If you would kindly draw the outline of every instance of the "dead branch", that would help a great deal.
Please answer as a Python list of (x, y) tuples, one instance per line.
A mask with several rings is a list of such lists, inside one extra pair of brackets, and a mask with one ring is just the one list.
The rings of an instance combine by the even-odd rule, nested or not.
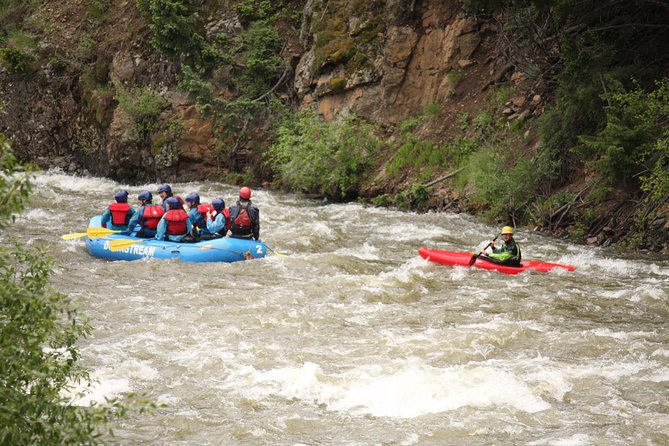
[(423, 186), (425, 187), (429, 187), (433, 185), (443, 181), (454, 176), (458, 173), (464, 169), (465, 168), (460, 168), (455, 171), (448, 174), (437, 179), (424, 184)]

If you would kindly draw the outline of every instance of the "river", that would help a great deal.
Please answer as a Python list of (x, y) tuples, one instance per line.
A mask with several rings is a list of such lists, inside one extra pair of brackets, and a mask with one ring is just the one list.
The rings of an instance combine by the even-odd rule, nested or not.
[[(332, 204), (288, 194), (254, 190), (253, 200), (261, 211), (261, 238), (273, 249), (289, 255), (229, 264), (196, 264), (152, 259), (117, 263), (90, 257), (82, 239), (64, 241), (61, 234), (85, 231), (88, 217), (102, 212), (120, 187), (130, 191), (132, 204), (144, 188), (155, 192), (157, 184), (132, 187), (104, 179), (45, 172), (36, 177), (36, 195), (13, 229), (32, 243), (44, 241), (57, 263), (50, 286), (72, 297), (95, 328), (91, 336), (80, 343), (82, 359), (97, 381), (88, 399), (98, 401), (128, 392), (143, 393), (161, 406), (152, 414), (134, 414), (113, 426), (115, 434), (109, 444), (130, 445), (556, 445), (669, 445), (669, 260), (653, 254), (622, 255), (616, 251), (583, 246), (520, 229), (516, 235), (525, 257), (574, 265), (576, 271), (528, 272), (514, 276), (463, 267), (451, 268), (423, 261), (416, 252), (419, 247), (470, 251), (499, 231), (469, 216), (443, 213), (416, 214), (355, 204)], [(238, 187), (214, 183), (171, 184), (175, 193), (199, 192), (206, 201), (221, 196), (232, 205)]]

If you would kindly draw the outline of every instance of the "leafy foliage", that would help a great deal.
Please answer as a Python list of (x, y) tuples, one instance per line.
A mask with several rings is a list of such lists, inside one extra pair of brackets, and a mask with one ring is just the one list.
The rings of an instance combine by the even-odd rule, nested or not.
[(537, 178), (531, 160), (513, 152), (510, 148), (488, 146), (472, 154), (464, 172), (456, 178), (461, 189), (469, 190), (474, 205), (486, 210), (487, 216), (492, 220), (513, 220), (520, 219), (524, 216), (526, 207), (533, 199)]
[(244, 26), (255, 21), (261, 21), (269, 19), (276, 13), (282, 9), (284, 5), (282, 0), (240, 0), (234, 7), (239, 19)]
[(669, 196), (669, 131), (667, 125), (669, 121), (669, 77), (658, 82), (655, 91), (647, 92), (639, 86), (629, 91), (625, 90), (620, 83), (615, 83), (607, 96), (609, 105), (606, 109), (607, 125), (595, 136), (583, 136), (579, 139), (584, 143), (577, 149), (591, 159), (601, 182), (609, 186), (622, 184), (625, 189), (630, 188), (629, 180), (641, 176), (641, 188), (650, 194), (650, 199), (659, 200)]
[(241, 93), (246, 97), (256, 97), (268, 91), (271, 87), (271, 81), (277, 79), (284, 61), (279, 54), (283, 42), (277, 31), (269, 22), (263, 21), (252, 25), (242, 38), (241, 50), (244, 55), (244, 65), (236, 70), (241, 81)]
[(337, 198), (343, 198), (356, 194), (361, 183), (374, 163), (373, 156), (380, 147), (380, 141), (374, 134), (372, 125), (359, 123), (354, 116), (348, 116), (333, 122), (325, 122), (312, 113), (305, 112), (285, 120), (279, 128), (277, 140), (269, 149), (270, 162), (279, 175), (281, 181), (290, 188), (311, 193), (320, 193)]
[(640, 89), (630, 93), (625, 93), (620, 83), (614, 82), (616, 92), (606, 95), (610, 105), (605, 109), (606, 115), (606, 126), (594, 136), (583, 135), (579, 137), (581, 144), (574, 149), (587, 159), (591, 160), (604, 186), (614, 186), (619, 185), (625, 188), (634, 186), (628, 182), (637, 176), (643, 168), (641, 162), (643, 154), (649, 151), (653, 142), (653, 135), (656, 124), (645, 111), (646, 105), (643, 100), (646, 96)]
[(34, 59), (30, 54), (22, 50), (13, 48), (0, 48), (0, 61), (7, 69), (10, 73), (15, 74), (24, 73), (29, 72), (30, 64)]
[[(11, 245), (3, 238), (4, 242), (0, 249), (0, 380), (0, 445), (75, 445), (100, 443), (105, 423), (126, 411), (122, 405), (79, 407), (62, 395), (73, 390), (75, 383), (88, 379), (88, 371), (79, 365), (79, 355), (76, 345), (77, 340), (89, 334), (90, 326), (82, 320), (65, 295), (51, 292), (47, 285), (51, 269), (51, 262), (45, 252), (39, 249), (30, 249), (21, 244)], [(30, 169), (20, 165), (12, 153), (9, 142), (0, 133), (0, 228), (6, 229), (14, 213), (22, 211), (31, 191)]]
[(242, 98), (232, 101), (228, 101), (217, 96), (211, 82), (204, 80), (189, 66), (185, 66), (180, 77), (179, 88), (187, 92), (190, 99), (195, 101), (203, 117), (212, 119), (214, 131), (220, 139), (225, 139), (235, 134), (239, 138), (244, 137), (249, 122), (260, 118), (264, 103)]
[(176, 59), (181, 56), (191, 57), (202, 49), (204, 42), (204, 38), (196, 29), (198, 14), (190, 8), (187, 1), (179, 0), (137, 0), (136, 4), (138, 9), (149, 21), (149, 27), (153, 33), (152, 42), (153, 46), (168, 58)]
[(145, 147), (150, 146), (150, 136), (156, 128), (159, 116), (167, 103), (165, 99), (157, 92), (149, 87), (136, 87), (129, 89), (125, 88), (120, 82), (115, 82), (116, 98), (120, 107), (133, 121), (133, 125), (127, 129), (126, 136), (128, 139), (136, 142)]

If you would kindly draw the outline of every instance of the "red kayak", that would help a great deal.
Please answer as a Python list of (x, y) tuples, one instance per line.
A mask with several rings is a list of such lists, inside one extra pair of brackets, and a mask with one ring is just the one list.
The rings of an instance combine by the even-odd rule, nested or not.
[[(500, 265), (487, 260), (483, 257), (479, 257), (472, 266), (489, 270), (495, 270), (507, 274), (517, 274), (527, 270), (534, 270), (542, 272), (547, 272), (557, 268), (561, 268), (570, 271), (574, 270), (574, 266), (554, 263), (550, 263), (536, 260), (523, 261), (519, 267)], [(446, 265), (451, 265), (468, 266), (472, 257), (472, 253), (466, 252), (454, 252), (424, 248), (420, 248), (418, 252), (426, 260)]]

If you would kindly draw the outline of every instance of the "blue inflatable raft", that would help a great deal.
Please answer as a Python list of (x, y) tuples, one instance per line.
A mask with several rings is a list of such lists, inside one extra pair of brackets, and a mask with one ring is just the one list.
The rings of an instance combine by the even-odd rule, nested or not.
[[(265, 257), (267, 250), (267, 246), (259, 241), (231, 238), (227, 237), (191, 243), (181, 243), (140, 238), (116, 234), (112, 234), (104, 237), (96, 238), (85, 237), (85, 243), (91, 255), (100, 258), (114, 260), (136, 260), (144, 258), (175, 259), (191, 262), (231, 262), (261, 258)], [(112, 251), (109, 244), (113, 241), (127, 241), (132, 245), (120, 250)], [(101, 228), (101, 215), (90, 218), (89, 228)]]

